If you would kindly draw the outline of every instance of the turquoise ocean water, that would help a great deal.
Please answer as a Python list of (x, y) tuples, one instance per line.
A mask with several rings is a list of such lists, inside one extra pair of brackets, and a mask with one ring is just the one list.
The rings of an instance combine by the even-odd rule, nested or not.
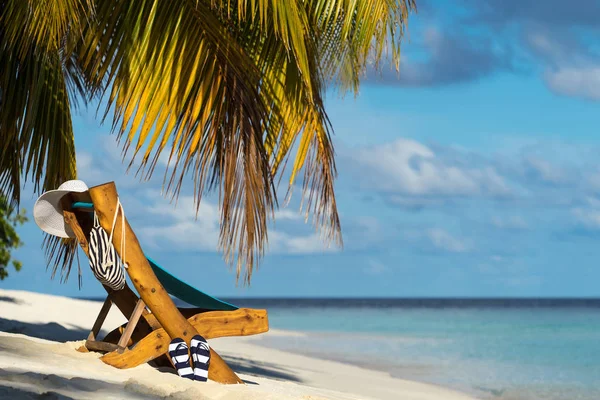
[(261, 340), (262, 344), (286, 350), (346, 361), (365, 367), (384, 370), (397, 377), (442, 385), (473, 394), (482, 399), (513, 400), (600, 400), (600, 305), (598, 301), (539, 303), (535, 301), (473, 302), (437, 301), (420, 303), (400, 300), (377, 301), (373, 300), (353, 301), (335, 300), (268, 300), (242, 301), (243, 305), (268, 308), (271, 328), (304, 331), (306, 336), (276, 336)]

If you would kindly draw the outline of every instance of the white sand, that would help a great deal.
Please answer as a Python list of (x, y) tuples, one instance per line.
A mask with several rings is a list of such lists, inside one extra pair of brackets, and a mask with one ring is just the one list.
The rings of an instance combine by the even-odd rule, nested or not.
[[(213, 382), (203, 383), (181, 379), (172, 371), (158, 370), (146, 365), (127, 370), (118, 370), (100, 362), (98, 353), (80, 353), (74, 350), (82, 344), (101, 306), (99, 302), (85, 301), (21, 291), (0, 290), (0, 381), (0, 398), (21, 399), (93, 399), (146, 399), (251, 400), (328, 400), (374, 399), (439, 400), (474, 400), (468, 396), (431, 385), (396, 379), (383, 372), (367, 370), (353, 366), (296, 355), (256, 345), (252, 337), (242, 338), (224, 338), (211, 340), (210, 344), (235, 368), (248, 385), (221, 385)], [(105, 323), (105, 327), (112, 328), (126, 321), (114, 306)], [(271, 331), (265, 335), (290, 334), (295, 333)]]

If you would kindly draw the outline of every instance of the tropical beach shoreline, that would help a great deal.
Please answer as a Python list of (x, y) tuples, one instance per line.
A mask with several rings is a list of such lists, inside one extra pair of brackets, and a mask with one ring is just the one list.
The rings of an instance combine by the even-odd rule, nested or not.
[[(358, 399), (473, 400), (471, 396), (433, 385), (394, 378), (388, 373), (328, 360), (326, 354), (319, 358), (296, 354), (264, 346), (261, 337), (304, 335), (302, 333), (273, 330), (264, 335), (242, 338), (223, 338), (211, 340), (210, 344), (222, 355), (247, 384), (243, 385), (222, 385), (211, 382), (205, 384), (183, 380), (171, 371), (154, 369), (148, 365), (126, 370), (118, 370), (102, 363), (97, 353), (80, 353), (74, 350), (81, 345), (101, 306), (99, 302), (22, 291), (0, 290), (1, 315), (0, 322), (0, 397), (15, 399), (57, 398), (62, 400), (75, 399), (192, 399), (264, 399), (343, 400)], [(126, 321), (118, 311), (111, 310), (104, 326), (113, 327)]]

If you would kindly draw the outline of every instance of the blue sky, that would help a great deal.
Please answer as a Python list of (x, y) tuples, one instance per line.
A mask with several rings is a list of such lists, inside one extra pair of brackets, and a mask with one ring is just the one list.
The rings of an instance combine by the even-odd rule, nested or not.
[[(90, 185), (116, 180), (127, 214), (147, 253), (180, 277), (218, 296), (600, 296), (599, 246), (600, 234), (600, 119), (600, 50), (598, 46), (600, 3), (590, 0), (566, 3), (556, 0), (443, 0), (418, 2), (419, 12), (411, 18), (403, 50), (400, 78), (391, 69), (377, 75), (370, 70), (357, 98), (329, 93), (326, 105), (334, 127), (339, 176), (336, 187), (345, 243), (344, 249), (325, 248), (310, 225), (306, 225), (294, 205), (280, 210), (270, 233), (270, 250), (248, 287), (235, 286), (235, 274), (227, 268), (216, 248), (218, 229), (218, 204), (210, 196), (202, 202), (198, 219), (194, 219), (191, 182), (187, 182), (176, 208), (160, 196), (162, 174), (145, 183), (126, 173), (108, 123), (100, 126), (92, 108), (80, 112), (75, 120), (80, 176)], [(100, 296), (103, 292), (82, 258), (83, 288), (78, 290), (75, 273), (63, 285), (45, 270), (40, 231), (32, 221), (19, 230), (26, 245), (15, 253), (25, 267), (0, 284), (3, 288), (32, 290), (72, 296)], [(30, 212), (36, 196), (30, 195), (22, 205)]]

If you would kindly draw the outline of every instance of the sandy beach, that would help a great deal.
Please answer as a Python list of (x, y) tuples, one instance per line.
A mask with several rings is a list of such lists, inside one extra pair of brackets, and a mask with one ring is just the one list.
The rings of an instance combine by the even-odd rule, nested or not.
[[(294, 354), (259, 346), (255, 337), (214, 339), (210, 342), (247, 384), (243, 385), (221, 385), (213, 382), (203, 383), (184, 380), (170, 370), (159, 370), (146, 365), (126, 370), (118, 370), (100, 362), (98, 353), (82, 353), (75, 351), (84, 341), (102, 303), (21, 291), (0, 290), (0, 398), (21, 399), (212, 399), (249, 400), (256, 399), (349, 400), (353, 399), (468, 400), (473, 397), (435, 386), (393, 378), (384, 372), (367, 370), (355, 366)], [(126, 321), (116, 308), (109, 313), (105, 326), (114, 327)], [(302, 333), (272, 330), (265, 335), (298, 335)]]

